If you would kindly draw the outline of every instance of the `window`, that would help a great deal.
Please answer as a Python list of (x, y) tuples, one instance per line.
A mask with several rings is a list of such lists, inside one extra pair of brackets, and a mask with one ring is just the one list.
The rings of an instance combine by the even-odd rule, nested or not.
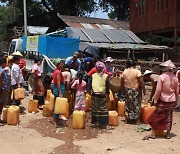
[(169, 9), (169, 0), (156, 0), (156, 9), (157, 11), (161, 11)]
[(145, 14), (145, 0), (141, 0), (135, 3), (135, 16), (144, 16)]

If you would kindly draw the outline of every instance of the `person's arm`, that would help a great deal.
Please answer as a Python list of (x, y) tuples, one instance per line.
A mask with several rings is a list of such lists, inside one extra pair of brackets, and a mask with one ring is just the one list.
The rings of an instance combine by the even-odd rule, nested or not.
[(108, 76), (106, 79), (105, 87), (106, 85), (106, 98), (108, 103), (109, 101), (110, 98), (109, 97), (110, 90), (109, 92), (110, 88), (110, 80)]
[(177, 83), (175, 88), (176, 100), (176, 104), (178, 102), (179, 94), (179, 83), (177, 79)]
[(154, 102), (157, 103), (157, 102), (160, 97), (162, 90), (162, 81), (160, 77), (159, 76), (157, 83), (156, 90), (154, 96)]
[(151, 84), (152, 82), (152, 89), (151, 94), (149, 100), (150, 101), (152, 101), (152, 99), (155, 93), (157, 84), (157, 80), (156, 82), (152, 81)]
[(75, 80), (71, 86), (72, 89), (75, 89), (76, 83), (76, 82)]
[(0, 90), (2, 88), (3, 84), (2, 77), (2, 73), (0, 71)]
[(63, 97), (62, 94), (60, 80), (61, 82), (61, 77), (59, 73), (57, 76), (57, 83), (59, 95), (59, 97)]
[(78, 72), (81, 71), (81, 62), (78, 58), (78, 66), (79, 64), (78, 68)]
[(143, 77), (141, 76), (139, 77), (138, 78), (139, 84), (142, 89), (144, 95), (146, 95), (145, 85), (143, 79)]
[(95, 73), (96, 73), (95, 69), (96, 71), (96, 68), (92, 68), (87, 74), (88, 77), (90, 77)]

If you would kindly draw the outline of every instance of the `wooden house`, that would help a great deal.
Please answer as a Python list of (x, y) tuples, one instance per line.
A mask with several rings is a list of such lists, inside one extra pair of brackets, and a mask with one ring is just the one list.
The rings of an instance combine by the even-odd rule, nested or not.
[(177, 49), (178, 44), (180, 47), (180, 0), (130, 0), (130, 30), (132, 31), (143, 39), (153, 44), (166, 45), (173, 47), (176, 47), (173, 49)]

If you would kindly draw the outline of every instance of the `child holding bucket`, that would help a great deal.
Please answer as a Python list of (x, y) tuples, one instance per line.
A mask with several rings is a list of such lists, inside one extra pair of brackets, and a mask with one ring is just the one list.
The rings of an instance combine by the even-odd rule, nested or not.
[(75, 101), (75, 105), (74, 110), (77, 110), (86, 111), (85, 100), (86, 87), (86, 83), (83, 79), (83, 74), (82, 72), (78, 72), (77, 76), (78, 78), (79, 79), (75, 80), (71, 87), (71, 88), (76, 90)]

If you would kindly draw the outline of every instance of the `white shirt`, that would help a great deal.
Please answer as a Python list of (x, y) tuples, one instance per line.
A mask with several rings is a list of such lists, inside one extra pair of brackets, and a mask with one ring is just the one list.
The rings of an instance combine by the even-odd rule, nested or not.
[(71, 75), (72, 75), (72, 79), (75, 79), (77, 75), (77, 71), (73, 69), (70, 69)]
[(18, 78), (19, 79), (19, 83), (23, 83), (24, 81), (22, 73), (19, 66), (18, 65), (14, 63), (12, 66), (11, 71), (11, 85), (16, 85), (17, 84), (15, 78)]

